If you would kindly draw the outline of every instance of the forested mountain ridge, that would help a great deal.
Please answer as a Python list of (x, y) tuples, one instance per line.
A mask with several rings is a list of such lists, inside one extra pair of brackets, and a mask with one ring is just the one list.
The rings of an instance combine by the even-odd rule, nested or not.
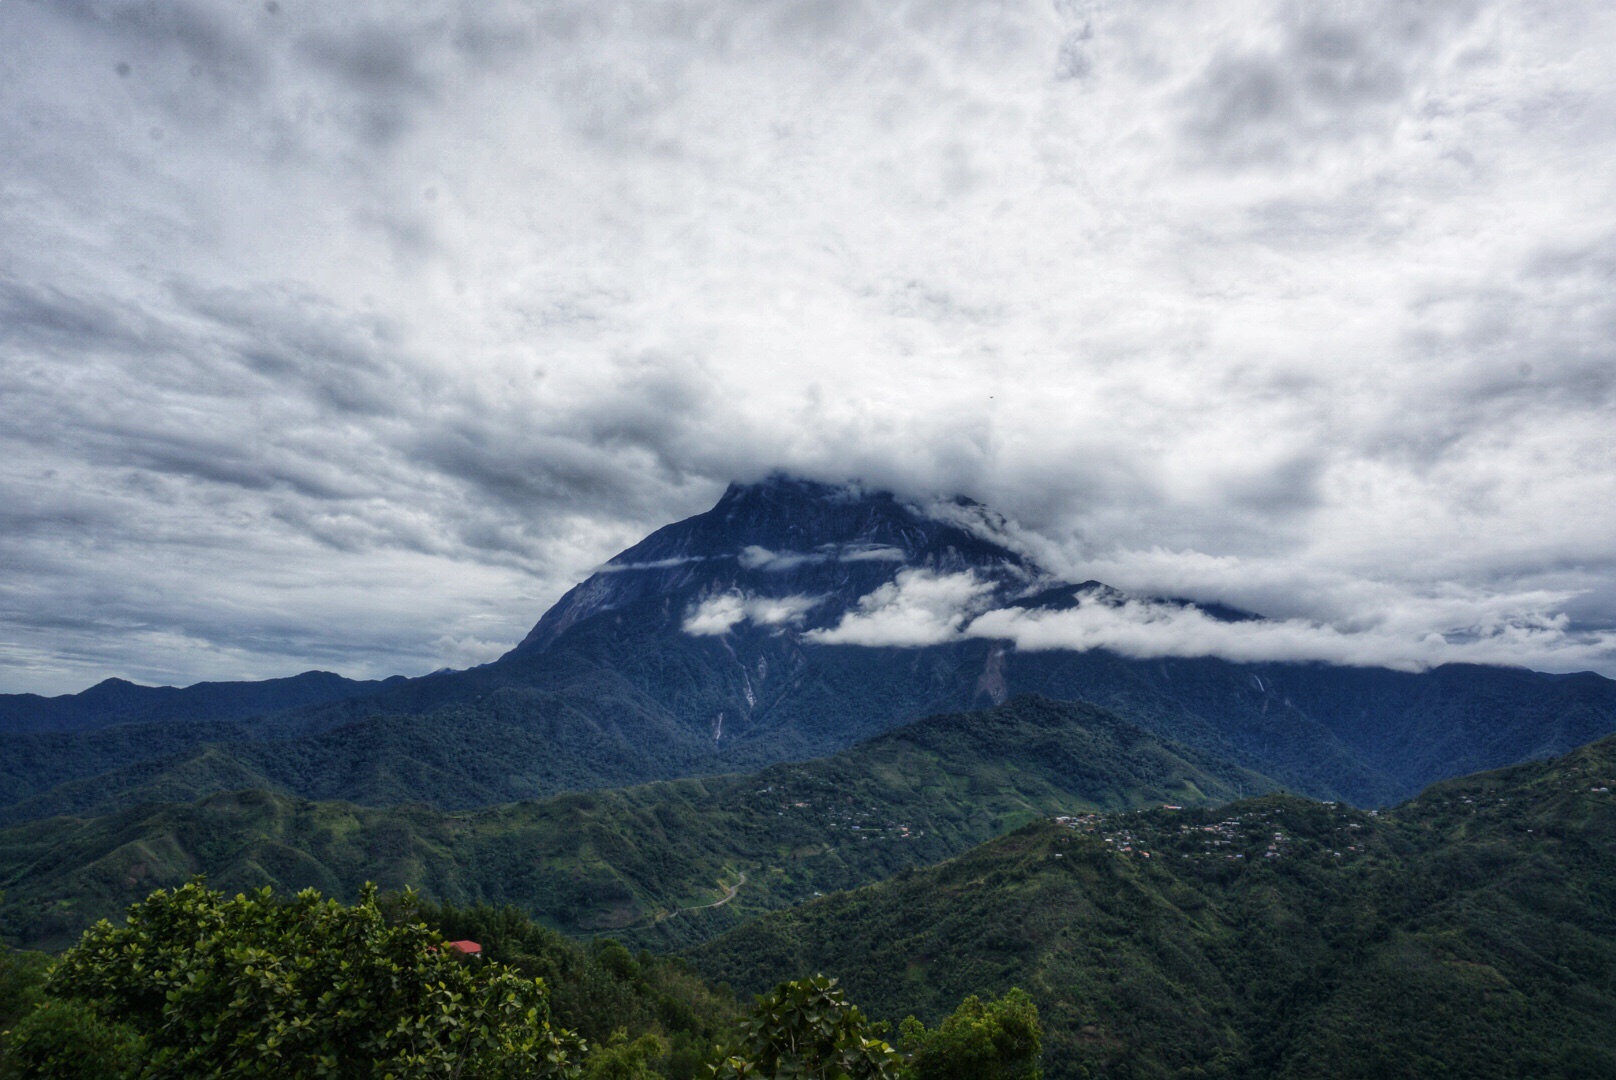
[(1283, 795), (1243, 801), (1215, 810), (1155, 811), (1038, 822), (939, 866), (764, 917), (691, 951), (699, 971), (750, 991), (784, 971), (816, 970), (837, 976), (875, 1016), (934, 1015), (961, 985), (988, 993), (1016, 984), (1031, 992), (1047, 1029), (1045, 1068), (1050, 1080), (1081, 1077), (1599, 1077), (1616, 1075), (1616, 739), (1606, 739), (1558, 759), (1444, 782), (1397, 809), (1377, 814)]
[(251, 682), (203, 682), (182, 688), (143, 686), (113, 677), (77, 694), (44, 697), (36, 694), (0, 694), (0, 734), (80, 731), (113, 725), (160, 721), (232, 721), (297, 708), (368, 696), (405, 681), (400, 675), (381, 681), (354, 681), (326, 671), (308, 671), (292, 677)]
[(218, 794), (196, 803), (144, 805), (97, 819), (55, 818), (0, 830), (0, 928), (11, 941), (61, 944), (94, 918), (112, 916), (155, 887), (178, 885), (199, 872), (230, 891), (271, 885), (286, 893), (313, 886), (333, 895), (351, 895), (366, 879), (394, 889), (412, 886), (451, 902), (513, 903), (562, 930), (633, 933), (648, 943), (689, 943), (764, 911), (938, 861), (1032, 819), (1055, 813), (1173, 803), (1192, 805), (1220, 802), (1274, 786), (1259, 775), (1162, 741), (1092, 705), (1022, 698), (989, 711), (928, 717), (829, 758), (748, 773), (577, 794), (452, 814), (419, 804), (380, 809), (299, 800), (255, 790)]

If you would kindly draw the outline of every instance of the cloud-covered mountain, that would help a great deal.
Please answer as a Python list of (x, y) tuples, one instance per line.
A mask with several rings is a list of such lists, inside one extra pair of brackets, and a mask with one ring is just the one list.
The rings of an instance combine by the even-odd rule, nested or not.
[(777, 474), (752, 485), (732, 484), (711, 511), (661, 529), (615, 557), (551, 608), (515, 650), (514, 655), (543, 651), (573, 624), (653, 598), (676, 614), (684, 633), (717, 637), (743, 625), (801, 632), (811, 641), (834, 641), (837, 629), (852, 611), (898, 584), (969, 577), (968, 595), (948, 598), (954, 604), (984, 603), (988, 595), (1012, 596), (1046, 576), (1028, 557), (1007, 547), (1004, 518), (965, 498), (926, 507), (910, 504), (889, 492), (867, 490), (855, 484), (830, 485)]
[(1616, 683), (1593, 674), (1549, 675), (1513, 668), (1451, 663), (1427, 670), (1419, 654), (1395, 655), (1397, 669), (1373, 665), (1378, 658), (1301, 652), (1265, 660), (1274, 638), (1294, 633), (1294, 625), (1231, 609), (1131, 595), (1095, 582), (1062, 585), (1041, 568), (1006, 520), (968, 500), (918, 504), (878, 490), (777, 477), (732, 488), (707, 512), (665, 527), (606, 564), (544, 614), (521, 645), (489, 665), (384, 684), (371, 693), (258, 716), (165, 718), (151, 713), (98, 729), (10, 736), (0, 762), (0, 815), (13, 820), (245, 786), (374, 804), (427, 800), (446, 807), (474, 806), (577, 789), (733, 770), (824, 755), (923, 715), (993, 704), (1021, 691), (1102, 704), (1151, 732), (1222, 757), (1310, 794), (1372, 804), (1393, 801), (1443, 777), (1563, 751), (1616, 729)]
[(1522, 655), (1576, 653), (1564, 620), (1498, 615), (1482, 626), (1461, 622), (1445, 632), (1367, 617), (1332, 622), (1298, 618), (1264, 619), (1223, 605), (1128, 593), (1094, 581), (1061, 589), (1055, 575), (1040, 566), (1020, 533), (1005, 516), (963, 497), (919, 503), (854, 484), (830, 485), (777, 474), (755, 485), (733, 484), (711, 511), (662, 529), (612, 559), (550, 609), (515, 651), (542, 650), (568, 627), (585, 618), (654, 596), (682, 612), (685, 633), (716, 637), (747, 625), (800, 634), (806, 643), (921, 647), (975, 638), (1012, 643), (1022, 651), (1105, 649), (1138, 659), (1216, 657), (1239, 662), (1316, 662), (1416, 671), (1446, 663), (1512, 664)]

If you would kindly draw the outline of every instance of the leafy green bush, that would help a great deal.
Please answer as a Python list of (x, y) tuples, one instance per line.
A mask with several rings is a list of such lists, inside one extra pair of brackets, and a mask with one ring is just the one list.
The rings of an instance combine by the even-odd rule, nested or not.
[(820, 977), (782, 984), (758, 1000), (736, 1043), (720, 1051), (720, 1060), (709, 1069), (718, 1080), (953, 1080), (1041, 1080), (1041, 1030), (1036, 1006), (1025, 992), (1015, 988), (1000, 999), (984, 1003), (978, 996), (967, 997), (956, 1011), (931, 1031), (912, 1016), (902, 1024), (904, 1054), (899, 1054), (882, 1039), (888, 1025), (868, 1023), (859, 1009), (849, 1004), (833, 978)]
[(603, 937), (584, 944), (540, 925), (514, 907), (479, 905), (464, 908), (426, 902), (405, 905), (402, 897), (386, 896), (380, 902), (385, 913), (399, 921), (422, 921), (450, 940), (473, 939), (483, 946), (483, 956), (521, 974), (544, 979), (552, 1023), (576, 1031), (595, 1048), (586, 1065), (594, 1068), (594, 1056), (618, 1058), (619, 1033), (624, 1045), (639, 1045), (648, 1034), (666, 1045), (655, 1071), (670, 1080), (695, 1080), (709, 1075), (706, 1066), (715, 1045), (742, 1015), (731, 994), (704, 983), (682, 959), (630, 952), (619, 943)]
[(138, 1077), (147, 1052), (146, 1041), (129, 1025), (110, 1020), (91, 1004), (73, 1000), (46, 999), (5, 1033), (4, 1053), (0, 1055), (0, 1077), (81, 1077), (114, 1080)]
[(1012, 989), (1003, 998), (985, 1003), (975, 995), (967, 997), (954, 1013), (930, 1031), (911, 1015), (900, 1026), (903, 1049), (910, 1058), (906, 1077), (916, 1080), (1042, 1080), (1041, 1055), (1042, 1034), (1036, 1006), (1024, 990)]
[[(420, 922), (391, 923), (377, 906), (375, 889), (367, 885), (351, 908), (307, 890), (288, 902), (274, 899), (269, 890), (230, 899), (196, 881), (172, 892), (161, 890), (131, 908), (125, 927), (100, 922), (68, 951), (46, 979), (44, 1004), (20, 1022), (8, 1041), (7, 1054), (27, 1076), (396, 1077), (574, 1078), (580, 1075), (582, 1040), (549, 1024), (544, 983), (499, 967), (460, 958)], [(107, 1056), (106, 1068), (85, 1073), (83, 1060), (65, 1052), (75, 1031), (92, 1037)], [(136, 1050), (142, 1062), (135, 1072), (121, 1064)]]
[(590, 1056), (584, 1071), (584, 1080), (663, 1080), (662, 1074), (653, 1069), (653, 1063), (664, 1057), (668, 1048), (666, 1042), (655, 1035), (647, 1034), (630, 1041), (624, 1031), (617, 1031), (605, 1045), (598, 1046)]
[(885, 1025), (870, 1025), (857, 1007), (849, 1004), (834, 979), (819, 977), (782, 984), (759, 999), (750, 1017), (742, 1021), (739, 1040), (723, 1052), (711, 1072), (719, 1080), (896, 1080), (901, 1058), (881, 1037)]
[(50, 960), (45, 953), (15, 950), (0, 946), (0, 1031), (9, 1028), (15, 1020), (32, 1008), (35, 1003)]

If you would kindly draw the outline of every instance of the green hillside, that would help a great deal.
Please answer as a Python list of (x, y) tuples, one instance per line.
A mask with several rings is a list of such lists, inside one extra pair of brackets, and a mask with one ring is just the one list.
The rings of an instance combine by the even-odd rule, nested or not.
[(1019, 692), (1099, 704), (1159, 737), (1260, 772), (1299, 793), (1369, 806), (1390, 805), (1443, 778), (1567, 751), (1616, 729), (1616, 683), (1593, 675), (1555, 676), (1519, 670), (1451, 666), (1416, 674), (1304, 664), (1239, 665), (1205, 657), (1139, 661), (1103, 652), (1019, 652), (982, 639), (917, 650), (807, 645), (761, 633), (743, 640), (692, 637), (666, 625), (663, 600), (575, 624), (552, 650), (466, 671), (400, 681), (375, 694), (238, 720), (142, 719), (83, 730), (0, 732), (0, 826), (60, 815), (98, 816), (150, 801), (190, 801), (212, 793), (254, 787), (303, 798), (385, 806), (416, 800), (454, 811), (576, 791), (755, 769), (825, 756), (925, 715), (974, 709)]
[(1210, 805), (1273, 786), (1260, 776), (1162, 742), (1095, 706), (1022, 698), (997, 709), (929, 718), (822, 760), (709, 779), (673, 781), (458, 812), (410, 805), (382, 809), (296, 799), (254, 789), (217, 795), (192, 803), (155, 803), (96, 818), (55, 818), (0, 830), (0, 928), (13, 943), (62, 946), (93, 919), (115, 915), (156, 887), (177, 884), (200, 872), (227, 891), (270, 885), (287, 892), (310, 886), (348, 896), (366, 879), (393, 890), (410, 885), (450, 903), (512, 903), (569, 933), (608, 930), (641, 944), (676, 945), (700, 941), (753, 915), (939, 861), (1025, 823), (1054, 814), (1159, 804)]
[(1047, 1029), (1048, 1077), (1607, 1077), (1616, 1074), (1616, 740), (1607, 739), (1563, 758), (1447, 782), (1397, 810), (1378, 815), (1282, 796), (1243, 801), (1216, 811), (1162, 811), (1038, 822), (945, 864), (757, 920), (690, 952), (699, 971), (755, 991), (790, 973), (815, 970), (838, 977), (874, 1016), (935, 1018), (964, 990), (993, 993), (1017, 984), (1032, 992)]

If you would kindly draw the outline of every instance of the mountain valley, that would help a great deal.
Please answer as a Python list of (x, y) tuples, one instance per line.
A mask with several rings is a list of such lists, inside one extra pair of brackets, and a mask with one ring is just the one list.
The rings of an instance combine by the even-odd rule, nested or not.
[[(0, 829), (0, 928), (11, 941), (63, 945), (98, 918), (113, 916), (156, 887), (176, 887), (198, 873), (231, 892), (269, 885), (288, 895), (312, 886), (332, 895), (351, 896), (365, 880), (396, 890), (411, 885), (450, 903), (514, 904), (551, 925), (576, 934), (607, 931), (664, 947), (698, 940), (751, 915), (937, 862), (1031, 820), (1058, 814), (1176, 804), (1211, 805), (1275, 787), (1259, 775), (1163, 742), (1093, 705), (1022, 698), (989, 711), (933, 717), (898, 729), (829, 758), (698, 780), (667, 781), (450, 814), (419, 803), (382, 809), (306, 801), (253, 790), (216, 794), (193, 804), (147, 804), (100, 818), (56, 818)], [(707, 910), (717, 885), (743, 874), (748, 880), (731, 905)]]
[(690, 952), (699, 971), (753, 992), (789, 972), (819, 971), (838, 978), (877, 1015), (933, 1017), (964, 993), (997, 993), (1017, 984), (1033, 994), (1046, 1027), (1046, 1075), (1052, 1080), (1080, 1077), (1599, 1077), (1616, 1072), (1616, 739), (1607, 739), (1562, 758), (1446, 782), (1393, 811), (1378, 813), (1275, 795), (1208, 809), (1079, 816), (1036, 822), (943, 865), (760, 918)]

